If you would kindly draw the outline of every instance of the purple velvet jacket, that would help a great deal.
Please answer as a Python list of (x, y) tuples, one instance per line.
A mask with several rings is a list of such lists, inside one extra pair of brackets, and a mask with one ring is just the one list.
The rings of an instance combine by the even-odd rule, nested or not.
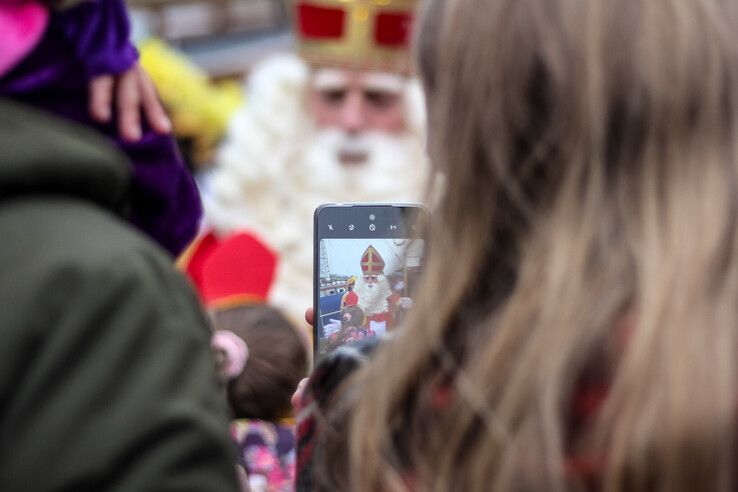
[(51, 13), (47, 31), (35, 49), (20, 63), (0, 79), (0, 97), (6, 97), (44, 109), (100, 131), (125, 152), (133, 164), (131, 195), (133, 199), (127, 218), (176, 257), (196, 235), (202, 210), (196, 186), (179, 153), (171, 135), (158, 135), (146, 125), (146, 118), (142, 117), (143, 138), (133, 144), (119, 139), (114, 107), (112, 123), (100, 124), (90, 118), (88, 110), (88, 82), (92, 77), (103, 74), (115, 74), (125, 71), (135, 63), (138, 55), (129, 40), (130, 26), (123, 0), (88, 0), (63, 11)]

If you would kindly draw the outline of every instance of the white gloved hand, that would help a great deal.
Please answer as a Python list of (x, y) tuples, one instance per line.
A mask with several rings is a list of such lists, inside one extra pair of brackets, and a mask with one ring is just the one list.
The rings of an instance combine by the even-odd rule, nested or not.
[(407, 310), (412, 308), (413, 306), (413, 302), (412, 298), (404, 297), (400, 299), (400, 305), (402, 308)]

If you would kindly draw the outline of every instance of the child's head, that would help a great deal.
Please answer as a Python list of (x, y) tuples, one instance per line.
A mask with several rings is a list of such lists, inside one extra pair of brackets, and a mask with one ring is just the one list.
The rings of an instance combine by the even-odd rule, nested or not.
[(361, 328), (365, 323), (366, 317), (364, 312), (359, 306), (355, 305), (353, 306), (349, 306), (343, 309), (341, 315), (341, 322), (342, 328)]
[[(300, 380), (307, 375), (308, 367), (308, 355), (305, 341), (287, 319), (276, 309), (263, 305), (255, 305), (216, 310), (213, 315), (216, 337), (219, 331), (231, 332), (244, 342), (248, 352), (246, 364), (237, 376), (231, 372), (227, 385), (228, 400), (235, 418), (253, 418), (271, 421), (291, 415), (291, 398)], [(227, 374), (229, 360), (221, 360), (221, 371)], [(220, 354), (229, 353), (227, 349)], [(217, 352), (221, 347), (215, 346)], [(238, 351), (230, 350), (231, 354)]]

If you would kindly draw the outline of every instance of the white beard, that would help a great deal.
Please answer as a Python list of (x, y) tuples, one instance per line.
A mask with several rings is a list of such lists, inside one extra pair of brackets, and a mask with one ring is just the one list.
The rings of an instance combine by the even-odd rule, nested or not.
[(346, 138), (337, 130), (314, 130), (305, 109), (304, 95), (308, 80), (308, 67), (295, 56), (284, 56), (269, 61), (252, 72), (247, 93), (247, 103), (233, 118), (227, 139), (218, 156), (217, 165), (202, 192), (206, 215), (204, 227), (224, 236), (239, 230), (250, 230), (279, 254), (279, 263), (269, 300), (271, 304), (284, 310), (293, 321), (304, 325), (304, 310), (312, 304), (313, 230), (313, 212), (320, 204), (336, 202), (419, 202), (423, 195), (428, 166), (424, 151), (423, 104), (416, 82), (409, 82), (407, 96), (408, 131), (401, 135), (371, 134), (364, 136), (359, 144), (371, 150), (369, 160), (362, 164), (346, 166), (339, 161), (338, 153)]
[[(293, 160), (289, 170), (294, 179), (294, 185), (301, 190), (308, 190), (315, 195), (321, 197), (322, 202), (352, 202), (407, 201), (418, 200), (425, 174), (417, 163), (423, 162), (424, 156), (422, 147), (415, 136), (407, 133), (392, 135), (376, 132), (362, 134), (359, 138), (352, 138), (339, 129), (326, 129), (308, 133), (302, 147), (304, 158)], [(368, 157), (365, 163), (344, 165), (339, 160), (339, 153), (346, 148), (361, 149)]]
[(358, 297), (358, 304), (362, 309), (367, 317), (388, 312), (389, 310), (388, 298), (392, 293), (389, 283), (385, 275), (378, 275), (377, 280), (374, 284), (370, 285), (361, 276), (357, 281), (354, 290)]

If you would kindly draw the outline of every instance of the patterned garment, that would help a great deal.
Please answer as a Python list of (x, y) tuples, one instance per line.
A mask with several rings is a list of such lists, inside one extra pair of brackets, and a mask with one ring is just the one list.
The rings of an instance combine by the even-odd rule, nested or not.
[(251, 419), (242, 419), (231, 422), (231, 436), (237, 447), (239, 459), (246, 471), (252, 492), (284, 492), (294, 490), (295, 464), (295, 439), (293, 426), (280, 423), (275, 423)]

